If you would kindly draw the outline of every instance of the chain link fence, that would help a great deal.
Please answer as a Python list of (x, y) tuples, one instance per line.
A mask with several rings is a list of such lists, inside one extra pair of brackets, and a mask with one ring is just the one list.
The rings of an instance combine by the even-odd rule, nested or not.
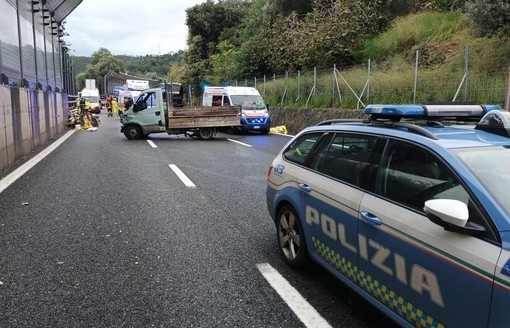
[[(320, 70), (316, 68), (312, 70), (288, 72), (282, 75), (263, 76), (230, 83), (231, 85), (256, 87), (263, 96), (267, 103), (273, 106), (299, 108), (332, 108), (357, 109), (365, 107), (368, 103), (412, 103), (466, 101), (470, 102), (504, 104), (508, 87), (508, 71), (504, 69), (469, 70), (469, 56), (466, 51), (463, 67), (450, 67), (442, 69), (421, 68), (417, 60), (415, 65), (403, 64), (400, 70), (390, 70), (369, 61), (362, 67), (333, 67)], [(508, 62), (508, 58), (504, 57), (501, 62)]]

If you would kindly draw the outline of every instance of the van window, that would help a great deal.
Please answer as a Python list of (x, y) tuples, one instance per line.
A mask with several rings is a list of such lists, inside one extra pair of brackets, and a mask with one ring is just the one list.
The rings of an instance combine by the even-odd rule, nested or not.
[(222, 97), (221, 95), (219, 96), (213, 96), (212, 99), (212, 106), (222, 106)]

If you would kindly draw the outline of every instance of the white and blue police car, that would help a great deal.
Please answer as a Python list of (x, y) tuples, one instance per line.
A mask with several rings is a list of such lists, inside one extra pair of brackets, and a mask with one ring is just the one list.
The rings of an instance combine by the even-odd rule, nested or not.
[(365, 119), (347, 121), (331, 120), (303, 130), (292, 139), (275, 158), (269, 168), (266, 194), (268, 210), (276, 225), (278, 245), (284, 261), (292, 267), (303, 268), (314, 260), (356, 291), (403, 327), (510, 327), (508, 313), (510, 300), (510, 114), (497, 105), (480, 105), (464, 103), (418, 105), (370, 105), (365, 108)]

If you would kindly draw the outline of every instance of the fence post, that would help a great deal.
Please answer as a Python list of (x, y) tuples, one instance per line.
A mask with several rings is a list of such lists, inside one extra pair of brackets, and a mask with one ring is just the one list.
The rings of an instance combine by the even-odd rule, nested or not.
[(276, 82), (276, 76), (274, 72), (273, 77), (273, 95), (276, 95), (276, 86), (275, 88)]
[(316, 94), (317, 75), (317, 67), (314, 67), (314, 90), (313, 94), (314, 92), (314, 98)]
[(288, 85), (288, 71), (286, 71), (285, 74), (285, 86), (283, 94), (281, 100), (281, 105), (279, 106), (283, 107), (284, 100), (286, 96)]
[(266, 75), (264, 75), (263, 78), (263, 91), (262, 96), (265, 96), (266, 88)]
[(508, 111), (510, 110), (510, 65), (509, 67), (507, 81), (507, 90), (505, 100), (505, 110)]
[(335, 97), (336, 85), (336, 64), (333, 64), (333, 68), (332, 85), (332, 94), (331, 107), (333, 106)]
[(465, 73), (464, 88), (464, 101), (467, 101), (468, 91), (468, 73), (469, 55), (469, 50), (468, 45), (465, 45), (465, 64), (464, 69)]
[(300, 98), (301, 88), (301, 83), (300, 70), (298, 70), (297, 81), (297, 97), (295, 101), (297, 103)]
[(416, 104), (417, 83), (418, 72), (419, 56), (419, 50), (416, 50), (415, 67), (414, 81), (413, 94), (413, 104)]
[(368, 78), (367, 89), (367, 104), (371, 103), (370, 102), (370, 90), (371, 72), (371, 59), (368, 59), (368, 75), (367, 80)]

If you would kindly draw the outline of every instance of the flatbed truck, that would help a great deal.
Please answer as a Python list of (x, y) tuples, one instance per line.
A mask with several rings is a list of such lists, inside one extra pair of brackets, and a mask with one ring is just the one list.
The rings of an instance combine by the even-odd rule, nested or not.
[(236, 126), (240, 125), (241, 108), (237, 106), (205, 107), (174, 107), (173, 94), (173, 85), (165, 83), (163, 87), (148, 89), (142, 92), (138, 97), (135, 103), (127, 109), (120, 117), (121, 127), (121, 131), (128, 140), (147, 138), (150, 134), (157, 133), (166, 133), (170, 135), (183, 134), (190, 137), (196, 137), (203, 140), (208, 140), (213, 138), (216, 133), (218, 128), (225, 127)]

